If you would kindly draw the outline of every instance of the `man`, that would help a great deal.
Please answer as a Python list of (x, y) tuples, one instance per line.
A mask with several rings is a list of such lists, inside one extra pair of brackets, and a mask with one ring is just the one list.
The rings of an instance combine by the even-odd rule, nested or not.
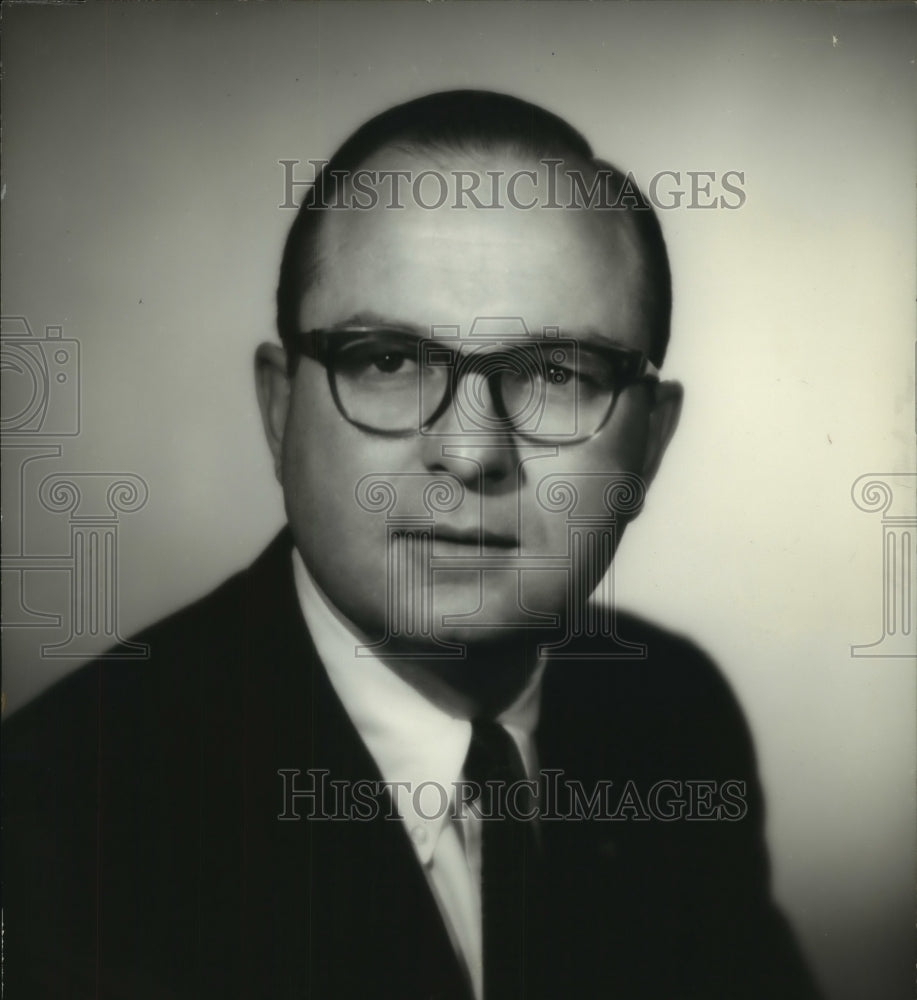
[(512, 97), (465, 91), (434, 95), (391, 109), (362, 126), (323, 169), (293, 224), (283, 259), (278, 297), (280, 343), (260, 346), (256, 364), (258, 395), (290, 526), (249, 569), (145, 634), (152, 660), (139, 665), (102, 660), (66, 680), (7, 726), (6, 975), (11, 995), (96, 997), (313, 997), (482, 998), (616, 996), (629, 998), (816, 996), (791, 935), (770, 899), (760, 790), (746, 726), (725, 681), (700, 652), (680, 638), (586, 601), (605, 576), (626, 520), (636, 513), (678, 421), (681, 387), (659, 379), (669, 328), (670, 280), (662, 232), (632, 180), (595, 158), (585, 139), (554, 115)]

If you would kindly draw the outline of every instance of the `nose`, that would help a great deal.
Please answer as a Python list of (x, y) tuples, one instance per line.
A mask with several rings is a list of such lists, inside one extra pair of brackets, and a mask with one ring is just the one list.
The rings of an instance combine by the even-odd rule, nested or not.
[(497, 493), (515, 489), (515, 475), (519, 462), (518, 444), (510, 422), (497, 404), (491, 379), (479, 372), (457, 380), (451, 401), (435, 423), (422, 432), (423, 463), (430, 472), (446, 472), (459, 478), (467, 488), (473, 491)]

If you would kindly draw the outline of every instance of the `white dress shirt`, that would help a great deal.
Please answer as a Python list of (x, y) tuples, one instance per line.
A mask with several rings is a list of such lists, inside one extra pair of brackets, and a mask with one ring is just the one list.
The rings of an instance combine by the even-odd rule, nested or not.
[[(371, 654), (356, 655), (356, 647), (367, 643), (357, 628), (334, 608), (317, 586), (294, 547), (293, 562), (296, 589), (307, 627), (334, 689), (386, 782), (392, 783), (393, 800), (438, 905), (454, 947), (467, 972), (477, 1000), (482, 999), (481, 819), (466, 809), (460, 819), (453, 818), (454, 782), (460, 780), (471, 737), (471, 721), (449, 715)], [(529, 778), (538, 772), (532, 736), (538, 719), (543, 662), (517, 700), (497, 718), (517, 744)], [(399, 789), (395, 782), (406, 782), (408, 787)]]

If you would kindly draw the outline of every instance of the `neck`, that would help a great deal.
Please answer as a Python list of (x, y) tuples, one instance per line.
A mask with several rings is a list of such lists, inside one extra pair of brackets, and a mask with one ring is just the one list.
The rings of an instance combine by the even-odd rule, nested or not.
[(402, 656), (385, 655), (381, 657), (386, 666), (444, 711), (461, 718), (494, 717), (510, 705), (523, 692), (538, 664), (537, 645), (530, 634), (521, 634), (497, 642), (467, 643), (464, 656), (453, 658), (432, 655), (425, 658), (423, 649), (415, 649)]
[[(542, 630), (519, 629), (515, 631), (501, 630), (481, 640), (481, 630), (473, 630), (473, 640), (464, 642), (464, 653), (459, 656), (444, 657), (445, 648), (428, 640), (421, 642), (400, 637), (395, 650), (386, 641), (384, 650), (376, 649), (376, 655), (393, 672), (438, 707), (456, 717), (471, 719), (480, 716), (494, 717), (511, 704), (525, 688), (538, 664), (537, 646), (546, 639)], [(309, 573), (297, 551), (293, 558), (296, 589), (307, 623), (312, 624), (311, 615), (317, 616), (317, 621), (335, 622), (363, 644), (372, 646), (384, 639), (384, 629), (367, 632), (360, 628), (330, 601)]]

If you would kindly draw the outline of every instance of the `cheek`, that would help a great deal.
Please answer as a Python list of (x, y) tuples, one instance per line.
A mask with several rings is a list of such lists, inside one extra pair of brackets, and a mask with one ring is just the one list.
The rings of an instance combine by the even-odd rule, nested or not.
[(283, 446), (283, 486), (287, 506), (297, 512), (314, 515), (320, 514), (320, 501), (326, 490), (322, 470), (329, 471), (327, 460), (327, 442), (331, 426), (327, 417), (316, 404), (316, 398), (323, 387), (308, 383), (304, 386), (297, 385), (284, 431)]
[(618, 400), (610, 421), (596, 437), (585, 443), (584, 461), (595, 464), (598, 468), (636, 473), (642, 469), (648, 443), (648, 411), (645, 387), (634, 386), (624, 392)]
[(349, 619), (372, 633), (385, 620), (387, 555), (385, 512), (369, 511), (357, 504), (356, 487), (362, 478), (378, 470), (397, 472), (405, 457), (396, 449), (385, 448), (386, 441), (363, 433), (324, 407), (325, 399), (301, 397), (291, 412), (284, 438), (283, 483), (288, 520), (298, 549), (321, 590)]
[(340, 418), (327, 394), (327, 386), (312, 384), (298, 387), (284, 433), (282, 479), (288, 518), (299, 548), (311, 568), (341, 548), (353, 530), (353, 493), (360, 463), (366, 460), (354, 441), (345, 441), (354, 429)]
[(523, 543), (531, 553), (540, 550), (554, 554), (568, 545), (568, 523), (588, 521), (594, 524), (616, 520), (620, 527), (639, 510), (646, 489), (632, 478), (641, 472), (647, 443), (647, 413), (644, 405), (622, 397), (610, 423), (594, 439), (566, 448), (560, 447), (555, 456), (529, 464), (521, 504), (524, 526)]

